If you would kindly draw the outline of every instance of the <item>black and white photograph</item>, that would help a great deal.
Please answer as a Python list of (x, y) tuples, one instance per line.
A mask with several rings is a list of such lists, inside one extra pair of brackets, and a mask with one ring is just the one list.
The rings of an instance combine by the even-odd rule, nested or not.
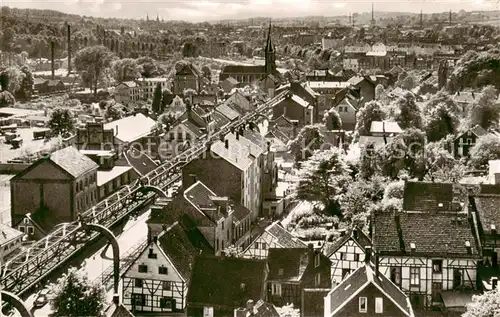
[(500, 19), (500, 0), (0, 0), (0, 317), (500, 317)]

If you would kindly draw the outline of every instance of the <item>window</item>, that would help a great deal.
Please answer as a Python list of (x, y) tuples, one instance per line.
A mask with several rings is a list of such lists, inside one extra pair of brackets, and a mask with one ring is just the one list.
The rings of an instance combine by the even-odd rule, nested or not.
[(259, 249), (259, 243), (257, 242), (255, 242), (254, 247), (255, 245), (255, 249)]
[(442, 271), (442, 260), (432, 260), (432, 265), (433, 273), (441, 273)]
[(391, 267), (390, 272), (390, 278), (392, 282), (398, 286), (401, 286), (401, 267)]
[(267, 246), (266, 243), (261, 243), (261, 248), (264, 250), (266, 250)]
[(344, 260), (345, 256), (346, 255), (342, 252), (340, 252), (340, 260)]
[(147, 265), (142, 264), (138, 266), (138, 271), (141, 273), (147, 273)]
[(342, 279), (344, 279), (350, 274), (350, 270), (348, 269), (342, 269)]
[(354, 261), (359, 262), (360, 260), (360, 254), (356, 253), (354, 255)]
[(150, 249), (149, 250), (148, 258), (153, 259), (157, 259), (157, 254), (153, 252), (153, 249), (152, 248)]
[(213, 317), (214, 315), (213, 307), (204, 307), (203, 312), (203, 317)]
[(467, 144), (472, 144), (472, 139), (470, 138), (467, 139)]
[(19, 226), (19, 231), (22, 231), (20, 232), (25, 233), (25, 227), (23, 226)]
[(173, 300), (172, 298), (168, 298), (164, 297), (160, 299), (160, 308), (169, 309), (167, 310), (172, 310), (174, 305), (173, 304)]
[(315, 268), (316, 268), (320, 266), (320, 254), (316, 254), (315, 259)]
[(410, 285), (413, 286), (419, 286), (420, 284), (420, 268), (418, 267), (411, 267), (410, 270)]
[(170, 281), (163, 281), (162, 284), (162, 289), (165, 290), (171, 290), (171, 286), (172, 286)]
[(167, 275), (168, 273), (168, 268), (163, 266), (161, 267), (159, 267), (158, 270), (159, 274)]
[(29, 219), (25, 218), (23, 220), (24, 225), (25, 224), (29, 224)]
[(315, 277), (315, 285), (318, 286), (321, 284), (321, 277), (320, 273), (317, 273)]
[(382, 312), (383, 314), (383, 298), (379, 297), (376, 297), (375, 300), (375, 313), (381, 314)]
[(143, 280), (141, 279), (136, 278), (135, 281), (135, 287), (142, 287), (143, 285)]
[(272, 283), (272, 290), (271, 288), (272, 295), (281, 296), (281, 284), (277, 283)]
[(222, 221), (222, 230), (224, 230), (224, 221)]
[(367, 298), (365, 297), (359, 297), (359, 312), (362, 313), (366, 313), (367, 311)]
[(145, 306), (146, 302), (146, 299), (144, 294), (132, 294), (132, 299), (134, 306)]
[(34, 227), (30, 226), (27, 227), (28, 231), (28, 234), (33, 235), (34, 233)]

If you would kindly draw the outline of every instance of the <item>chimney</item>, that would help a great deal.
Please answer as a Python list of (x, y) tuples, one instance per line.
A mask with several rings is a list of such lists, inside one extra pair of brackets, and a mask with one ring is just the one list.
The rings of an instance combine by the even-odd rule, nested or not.
[(250, 311), (252, 315), (253, 314), (254, 306), (254, 301), (251, 299), (249, 299), (246, 304), (246, 308), (249, 313)]
[(496, 277), (492, 277), (491, 280), (492, 290), (495, 290), (497, 287), (498, 282), (498, 278)]
[(229, 140), (226, 139), (225, 142), (225, 148), (228, 149), (229, 147)]
[(71, 27), (69, 23), (67, 25), (67, 43), (68, 61), (68, 76), (71, 72)]
[(352, 234), (353, 238), (356, 239), (358, 238), (358, 229), (356, 228), (354, 228)]
[(113, 294), (113, 303), (118, 306), (119, 304), (119, 294), (115, 294), (117, 293)]
[(315, 250), (314, 249), (314, 247), (312, 243), (309, 243), (308, 245), (308, 249), (311, 251)]
[(366, 246), (365, 249), (365, 263), (366, 265), (370, 265), (372, 249), (370, 246)]
[(55, 52), (55, 42), (53, 41), (51, 41), (51, 77), (52, 75), (51, 79), (54, 80), (55, 78), (55, 64), (54, 60)]
[(385, 121), (382, 121), (382, 126), (383, 136), (384, 144), (387, 144), (387, 138), (385, 128)]
[(468, 254), (472, 254), (471, 244), (470, 241), (466, 240), (468, 241), (465, 241), (465, 244), (467, 251)]
[(115, 128), (115, 136), (119, 135), (118, 134), (118, 125), (116, 125)]
[(198, 180), (196, 175), (194, 174), (190, 174), (188, 175), (192, 178), (193, 184), (197, 182)]
[(475, 99), (475, 95), (473, 91), (471, 94), (473, 99)]
[(492, 235), (496, 235), (497, 233), (496, 226), (495, 224), (491, 224), (490, 226), (491, 232)]
[(416, 247), (415, 243), (410, 243), (410, 246), (411, 252), (415, 252), (416, 248)]
[(244, 308), (238, 308), (234, 310), (234, 317), (246, 317), (246, 312), (248, 311)]

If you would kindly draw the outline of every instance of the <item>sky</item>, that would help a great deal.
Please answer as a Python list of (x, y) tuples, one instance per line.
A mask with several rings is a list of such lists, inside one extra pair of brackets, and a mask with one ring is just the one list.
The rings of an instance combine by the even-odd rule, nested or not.
[[(157, 15), (166, 20), (182, 20), (191, 22), (214, 21), (220, 20), (259, 17), (281, 18), (317, 15), (322, 16), (335, 16), (358, 12), (358, 13), (371, 11), (372, 1), (360, 0), (197, 0), (67, 0), (0, 0), (0, 5), (22, 8), (51, 9), (74, 14), (103, 17), (128, 18), (145, 18), (147, 14), (151, 19), (155, 19)], [(419, 13), (421, 9), (425, 13), (432, 13), (464, 10), (468, 11), (477, 10), (500, 10), (499, 0), (373, 0), (374, 11), (410, 12)]]

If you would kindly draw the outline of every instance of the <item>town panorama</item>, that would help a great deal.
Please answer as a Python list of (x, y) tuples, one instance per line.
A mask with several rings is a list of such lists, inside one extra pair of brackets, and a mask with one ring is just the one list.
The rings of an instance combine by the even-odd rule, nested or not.
[[(84, 15), (82, 2), (73, 1), (83, 9), (80, 15), (63, 13), (71, 4), (52, 2), (54, 8), (2, 6), (0, 16), (0, 266), (1, 316), (18, 317), (80, 316), (287, 317), (350, 317), (357, 316), (416, 317), (441, 316), (500, 317), (500, 95), (500, 11), (459, 9), (433, 11), (431, 3), (408, 5), (408, 12), (387, 12), (380, 2), (359, 3), (364, 12), (335, 4), (325, 16), (283, 17), (261, 15), (249, 18), (213, 20), (209, 9), (223, 5), (206, 2), (207, 22), (183, 22), (183, 16), (165, 18), (152, 11), (129, 18)], [(280, 13), (277, 4), (268, 15)]]

